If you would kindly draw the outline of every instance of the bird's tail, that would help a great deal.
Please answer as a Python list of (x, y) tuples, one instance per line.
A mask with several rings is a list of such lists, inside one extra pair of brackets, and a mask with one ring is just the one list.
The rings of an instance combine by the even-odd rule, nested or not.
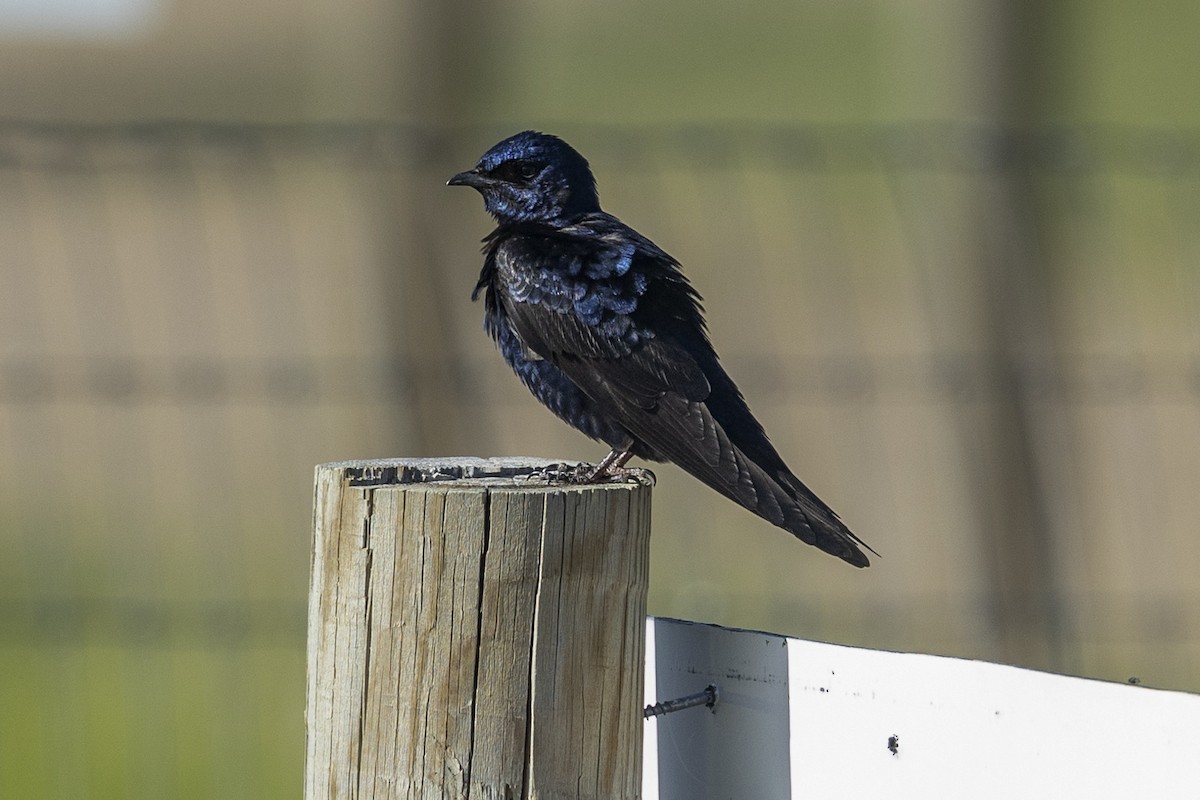
[(879, 556), (872, 548), (851, 532), (834, 511), (822, 501), (784, 466), (769, 472), (748, 458), (735, 447), (733, 455), (738, 468), (739, 479), (735, 485), (715, 488), (766, 520), (790, 532), (803, 541), (840, 558), (857, 567), (868, 567), (870, 562), (863, 549)]
[(797, 478), (785, 469), (776, 483), (777, 490), (791, 500), (791, 504), (781, 503), (784, 510), (784, 523), (774, 522), (801, 539), (858, 567), (867, 567), (870, 563), (863, 549), (878, 557), (877, 552), (852, 532), (842, 521), (838, 515)]
[[(666, 394), (660, 401), (655, 430), (648, 424), (630, 429), (643, 442), (652, 444), (652, 448), (639, 450), (639, 455), (673, 462), (712, 488), (768, 521), (788, 531), (803, 541), (859, 567), (866, 567), (870, 563), (863, 549), (879, 555), (848, 529), (839, 516), (792, 474), (758, 427), (745, 447), (736, 445), (705, 403), (687, 400), (678, 394)], [(757, 423), (742, 405), (743, 418), (757, 427)], [(740, 400), (740, 395), (726, 392), (727, 396)]]
[(867, 567), (870, 562), (863, 549), (877, 556), (877, 552), (851, 532), (834, 511), (794, 476), (764, 438), (760, 444), (761, 454), (758, 460), (753, 459), (731, 441), (720, 425), (705, 425), (715, 447), (684, 447), (664, 454), (707, 485), (771, 523), (788, 531), (803, 541), (858, 567)]

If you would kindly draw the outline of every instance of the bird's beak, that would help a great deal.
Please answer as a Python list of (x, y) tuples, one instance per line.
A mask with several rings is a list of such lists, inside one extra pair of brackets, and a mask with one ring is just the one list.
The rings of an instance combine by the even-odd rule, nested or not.
[(476, 170), (470, 170), (453, 175), (447, 182), (447, 186), (468, 186), (479, 189), (491, 184), (490, 179), (480, 173)]

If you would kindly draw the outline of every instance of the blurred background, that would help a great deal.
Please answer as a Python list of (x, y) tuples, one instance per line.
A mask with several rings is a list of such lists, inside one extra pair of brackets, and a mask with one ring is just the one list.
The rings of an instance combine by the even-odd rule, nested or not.
[(499, 138), (528, 127), (560, 133), (592, 160), (605, 206), (677, 256), (706, 298), (712, 334), (726, 365), (791, 466), (883, 557), (861, 572), (803, 546), (669, 466), (657, 466), (650, 612), (850, 644), (978, 658), (1200, 692), (1200, 47), (1200, 4), (1179, 0), (1040, 3), (1029, 0), (770, 0), (755, 2), (332, 0), (2, 0), (0, 25), (0, 798), (266, 798), (298, 795), (303, 760), (304, 636), (313, 465), (333, 460), (426, 455), (523, 455), (596, 460), (606, 452), (541, 410), (500, 362), (468, 297), (481, 265), (477, 241), (492, 228), (475, 193), (443, 186)]

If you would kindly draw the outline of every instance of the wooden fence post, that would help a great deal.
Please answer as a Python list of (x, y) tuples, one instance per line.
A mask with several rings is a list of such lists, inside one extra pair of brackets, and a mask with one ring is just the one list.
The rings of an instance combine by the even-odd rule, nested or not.
[(305, 798), (321, 798), (637, 798), (641, 789), (643, 669), (651, 475), (638, 469), (619, 482), (576, 486), (554, 480), (555, 461), (461, 459), (335, 463), (316, 468), (313, 550), (308, 619)]

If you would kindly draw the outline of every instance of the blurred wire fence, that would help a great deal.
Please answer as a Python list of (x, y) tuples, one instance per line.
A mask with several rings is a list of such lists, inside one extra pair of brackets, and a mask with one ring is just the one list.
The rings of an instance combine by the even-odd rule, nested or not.
[[(379, 124), (278, 127), (189, 124), (82, 126), (2, 122), (0, 135), (0, 647), (0, 796), (274, 796), (293, 793), (300, 777), (304, 618), (312, 465), (346, 458), (463, 454), (598, 457), (601, 452), (536, 407), (492, 351), (468, 296), (480, 263), (475, 243), (490, 228), (477, 202), (442, 185), (508, 130), (429, 130)], [(1198, 690), (1200, 519), (1200, 132), (1103, 128), (1017, 131), (951, 123), (886, 126), (607, 128), (565, 126), (559, 131), (591, 159), (606, 207), (673, 252), (705, 295), (717, 349), (789, 463), (885, 557), (862, 574), (808, 551), (669, 468), (658, 468), (652, 612), (873, 646), (944, 652)]]

